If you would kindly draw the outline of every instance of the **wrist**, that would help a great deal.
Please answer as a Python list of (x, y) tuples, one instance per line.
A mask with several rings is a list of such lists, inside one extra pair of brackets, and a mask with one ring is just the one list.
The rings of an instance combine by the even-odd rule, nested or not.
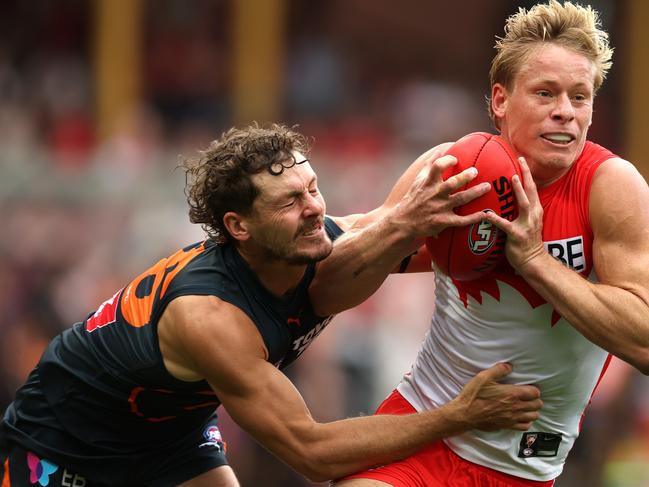
[(547, 259), (555, 260), (545, 249), (544, 247), (541, 247), (516, 266), (516, 270), (518, 274), (524, 277), (532, 277), (538, 275), (548, 268), (548, 263)]
[(468, 417), (457, 397), (439, 408), (438, 411), (442, 419), (447, 426), (449, 435), (459, 434), (472, 429), (473, 425), (468, 421)]
[(386, 235), (393, 245), (415, 245), (418, 241), (414, 226), (408, 224), (407, 219), (403, 218), (400, 212), (401, 208), (398, 204), (390, 212), (386, 214), (382, 222), (384, 226), (383, 233)]

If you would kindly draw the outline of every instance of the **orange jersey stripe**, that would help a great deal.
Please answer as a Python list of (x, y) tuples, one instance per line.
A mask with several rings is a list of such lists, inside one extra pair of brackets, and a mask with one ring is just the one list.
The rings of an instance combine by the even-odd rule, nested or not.
[(4, 462), (4, 473), (2, 481), (1, 487), (11, 487), (11, 485), (9, 473), (9, 460), (7, 457)]

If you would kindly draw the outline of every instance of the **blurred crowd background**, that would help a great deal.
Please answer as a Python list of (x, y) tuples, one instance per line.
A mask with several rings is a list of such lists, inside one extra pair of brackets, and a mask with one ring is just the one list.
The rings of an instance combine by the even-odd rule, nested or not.
[[(4, 0), (0, 22), (0, 412), (4, 409), (52, 336), (82, 318), (149, 265), (180, 247), (203, 238), (202, 229), (189, 224), (183, 191), (184, 173), (176, 167), (181, 157), (191, 157), (230, 126), (269, 121), (295, 124), (315, 141), (311, 157), (332, 215), (366, 211), (380, 203), (401, 171), (425, 149), (474, 131), (493, 131), (484, 106), (493, 43), (508, 15), (534, 2), (503, 0), (428, 1), (342, 0)], [(288, 372), (317, 419), (324, 421), (372, 412), (408, 369), (425, 332), (434, 305), (432, 275), (392, 276), (378, 293), (359, 308), (343, 313)], [(588, 411), (583, 428), (558, 487), (649, 487), (649, 379), (616, 360)], [(647, 127), (649, 63), (649, 9), (643, 0), (593, 0), (616, 49), (614, 68), (596, 100), (591, 138), (633, 161), (647, 178), (649, 170)], [(311, 486), (254, 443), (223, 414), (222, 426), (231, 461), (244, 487)]]

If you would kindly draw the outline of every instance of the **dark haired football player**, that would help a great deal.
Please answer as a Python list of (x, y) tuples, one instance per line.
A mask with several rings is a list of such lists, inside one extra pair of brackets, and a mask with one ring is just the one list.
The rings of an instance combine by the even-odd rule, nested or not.
[[(322, 282), (315, 294), (310, 287), (320, 263), (325, 267), (335, 239), (350, 221), (325, 217), (325, 202), (319, 191), (316, 175), (306, 157), (308, 147), (303, 136), (284, 126), (233, 128), (187, 165), (190, 220), (203, 225), (210, 238), (183, 248), (144, 271), (83, 320), (54, 339), (5, 414), (0, 437), (2, 486), (62, 485), (91, 486), (237, 486), (237, 480), (226, 460), (224, 443), (218, 430), (216, 409), (222, 405), (240, 426), (295, 470), (314, 480), (325, 480), (401, 458), (438, 439), (472, 429), (527, 428), (537, 416), (541, 402), (536, 387), (496, 384), (512, 370), (508, 364), (497, 364), (480, 373), (449, 403), (422, 414), (357, 418), (328, 423), (315, 422), (298, 392), (281, 371), (306, 349), (344, 303), (329, 299)], [(475, 175), (470, 170), (442, 183), (441, 171), (455, 162), (449, 157), (434, 161), (430, 153), (421, 177), (412, 184), (411, 192), (380, 225), (399, 226), (395, 239), (383, 242), (404, 255), (417, 246), (415, 235), (434, 234), (447, 226), (472, 223), (485, 216), (479, 213), (461, 218), (451, 209), (489, 190), (484, 186), (451, 195)], [(337, 290), (355, 294), (355, 281), (330, 281)], [(346, 248), (357, 239), (352, 231), (344, 244)], [(363, 256), (346, 265), (356, 266)]]

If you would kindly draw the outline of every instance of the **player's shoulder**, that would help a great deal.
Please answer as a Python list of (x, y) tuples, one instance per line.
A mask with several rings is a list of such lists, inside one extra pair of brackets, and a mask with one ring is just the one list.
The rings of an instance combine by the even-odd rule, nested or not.
[(190, 295), (178, 296), (170, 302), (165, 312), (169, 318), (181, 328), (191, 332), (197, 332), (201, 335), (205, 332), (210, 333), (219, 329), (228, 330), (237, 329), (231, 324), (251, 321), (247, 314), (238, 306), (220, 297), (213, 295)]
[(592, 181), (592, 188), (597, 194), (599, 187), (611, 185), (609, 190), (620, 188), (628, 182), (634, 183), (644, 182), (644, 179), (633, 164), (633, 163), (619, 156), (609, 149), (592, 141), (588, 140), (585, 144), (581, 153), (575, 165), (578, 173), (586, 174), (589, 180)]
[(190, 362), (198, 361), (205, 365), (224, 360), (234, 354), (244, 354), (265, 359), (267, 352), (260, 334), (250, 317), (240, 307), (216, 296), (187, 295), (176, 298), (167, 307), (160, 332), (162, 338), (168, 343), (173, 344), (170, 348), (183, 350), (187, 357), (193, 357)]
[(602, 172), (609, 171), (615, 171), (620, 170), (624, 171), (637, 172), (635, 166), (631, 162), (616, 155), (612, 155), (604, 160), (601, 165)]
[(228, 265), (228, 253), (225, 247), (210, 240), (195, 243), (180, 250), (166, 259), (165, 269), (167, 286), (166, 293), (171, 293), (171, 297), (175, 297), (176, 293), (181, 293), (206, 291), (214, 288), (215, 284), (222, 281), (230, 272), (232, 265)]
[(600, 186), (604, 189), (608, 187), (607, 193), (612, 193), (622, 198), (625, 189), (632, 191), (636, 187), (640, 188), (646, 186), (646, 182), (636, 167), (629, 161), (617, 156), (613, 155), (604, 160), (599, 166), (593, 177), (593, 184), (595, 189)]
[[(599, 233), (617, 232), (620, 228), (624, 228), (624, 234), (645, 228), (649, 223), (649, 187), (646, 181), (637, 169), (631, 162), (619, 157), (611, 157), (602, 163), (593, 177), (589, 203), (591, 223), (594, 229)], [(636, 225), (628, 225), (632, 220)]]

